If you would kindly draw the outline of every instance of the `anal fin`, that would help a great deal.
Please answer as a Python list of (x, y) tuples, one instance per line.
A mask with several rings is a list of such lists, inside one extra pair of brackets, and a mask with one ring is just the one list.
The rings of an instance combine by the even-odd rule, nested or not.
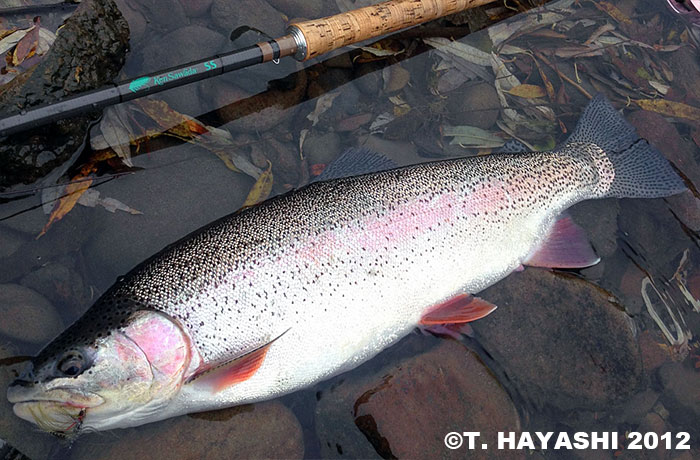
[(568, 214), (562, 214), (555, 223), (547, 237), (540, 247), (523, 262), (524, 265), (537, 267), (558, 268), (584, 268), (597, 264), (600, 260), (591, 246), (583, 229), (575, 223)]
[(485, 317), (498, 307), (482, 299), (468, 294), (462, 293), (428, 309), (421, 318), (420, 324), (426, 326), (430, 325), (464, 323), (470, 322)]

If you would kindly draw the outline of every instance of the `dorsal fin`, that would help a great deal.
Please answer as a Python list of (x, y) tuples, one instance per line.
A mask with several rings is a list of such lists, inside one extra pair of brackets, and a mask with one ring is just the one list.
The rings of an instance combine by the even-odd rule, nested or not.
[(568, 214), (561, 214), (545, 240), (536, 251), (527, 258), (522, 264), (530, 266), (553, 268), (584, 268), (597, 264), (600, 260), (591, 246), (583, 229), (575, 223)]
[(378, 172), (396, 168), (397, 164), (392, 160), (376, 152), (364, 147), (353, 147), (346, 150), (335, 160), (324, 169), (321, 174), (312, 181), (313, 182), (349, 177)]

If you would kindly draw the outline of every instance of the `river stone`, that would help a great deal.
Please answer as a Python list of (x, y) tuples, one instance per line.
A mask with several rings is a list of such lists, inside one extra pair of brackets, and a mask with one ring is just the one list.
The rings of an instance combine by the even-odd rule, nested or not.
[[(49, 458), (52, 447), (59, 443), (58, 439), (36, 428), (36, 426), (16, 416), (12, 410), (12, 406), (5, 396), (6, 390), (11, 382), (23, 371), (26, 364), (19, 356), (18, 350), (14, 347), (0, 343), (0, 382), (0, 446), (3, 440), (31, 459), (44, 459)], [(9, 459), (15, 457), (3, 457)]]
[(327, 165), (331, 163), (338, 157), (342, 150), (340, 138), (336, 133), (332, 132), (320, 133), (312, 132), (305, 138), (303, 146), (303, 151), (310, 164), (323, 164)]
[(99, 209), (92, 210), (94, 232), (82, 251), (88, 269), (85, 275), (86, 285), (95, 285), (100, 293), (112, 284), (118, 276), (123, 275), (136, 265), (191, 232), (219, 218), (236, 211), (243, 203), (254, 181), (251, 177), (228, 170), (220, 159), (208, 151), (187, 144), (164, 149), (134, 158), (134, 165), (145, 169), (103, 184), (98, 189), (104, 197), (114, 198), (143, 213), (139, 216), (121, 212), (112, 213)]
[(88, 434), (78, 439), (74, 445), (71, 460), (90, 460), (98, 458), (102, 460), (140, 460), (154, 457), (154, 453), (166, 453), (169, 460), (190, 459), (219, 459), (278, 458), (291, 459), (303, 457), (304, 447), (301, 427), (292, 412), (279, 402), (272, 401), (253, 405), (248, 405), (188, 416), (183, 416), (134, 428), (113, 431), (114, 437), (101, 434)]
[(598, 256), (602, 259), (605, 259), (612, 255), (617, 249), (617, 231), (618, 229), (617, 218), (620, 208), (618, 199), (606, 199), (602, 200), (589, 200), (581, 202), (575, 205), (567, 211), (572, 215), (575, 222), (583, 227)]
[(447, 102), (448, 115), (453, 125), (463, 125), (472, 126), (484, 129), (489, 129), (495, 124), (500, 112), (500, 103), (498, 99), (498, 95), (492, 84), (481, 82), (476, 84), (468, 83), (460, 88), (449, 93)]
[[(219, 33), (208, 28), (197, 25), (189, 25), (172, 31), (158, 38), (148, 40), (135, 61), (140, 64), (137, 68), (139, 73), (147, 73), (201, 59), (206, 56), (216, 55), (222, 50), (227, 41), (225, 37)], [(211, 81), (193, 83), (159, 93), (155, 98), (164, 100), (170, 107), (179, 112), (195, 117), (206, 111), (202, 101), (201, 88), (211, 84)]]
[(454, 450), (447, 449), (444, 444), (446, 434), (453, 431), (479, 431), (481, 435), (478, 441), (489, 445), (489, 450), (479, 449), (468, 453), (476, 458), (526, 458), (522, 452), (503, 452), (496, 449), (497, 432), (520, 431), (520, 420), (512, 401), (482, 362), (462, 344), (451, 340), (438, 340), (438, 345), (426, 352), (384, 366), (368, 374), (354, 372), (341, 379), (327, 392), (322, 393), (316, 412), (316, 426), (321, 445), (321, 456), (325, 458), (425, 458), (462, 458), (466, 452), (466, 447)]
[(214, 24), (219, 28), (221, 32), (228, 35), (232, 31), (241, 26), (247, 26), (258, 30), (265, 33), (271, 37), (279, 37), (285, 34), (285, 24), (282, 15), (271, 6), (264, 0), (241, 0), (234, 2), (227, 0), (214, 0), (211, 9), (211, 14)]
[(475, 336), (495, 362), (499, 364), (521, 394), (539, 407), (548, 406), (563, 410), (582, 408), (589, 410), (603, 410), (628, 399), (640, 388), (643, 378), (642, 365), (634, 330), (629, 317), (610, 302), (611, 294), (579, 278), (542, 269), (528, 268), (522, 272), (513, 274), (496, 285), (481, 292), (479, 296), (498, 306), (497, 310), (485, 318), (471, 323)]
[[(62, 27), (51, 48), (38, 65), (7, 84), (0, 93), (0, 118), (40, 105), (56, 101), (67, 96), (80, 93), (100, 87), (113, 80), (123, 65), (128, 45), (129, 31), (127, 24), (113, 0), (87, 0), (82, 2)], [(77, 117), (10, 136), (0, 142), (0, 189), (16, 184), (33, 182), (67, 160), (82, 146), (89, 120), (85, 117)]]
[(85, 288), (82, 278), (76, 271), (61, 263), (47, 263), (28, 274), (21, 279), (20, 284), (37, 292), (43, 295), (61, 310), (63, 314), (73, 317), (84, 311), (90, 301), (88, 292)]
[(44, 344), (59, 334), (64, 328), (62, 320), (48, 300), (37, 292), (23, 286), (15, 284), (0, 284), (0, 295), (0, 333), (8, 337), (35, 344)]
[(700, 402), (700, 372), (678, 363), (668, 363), (659, 368), (659, 378), (664, 388), (661, 399), (670, 414), (670, 418), (682, 428), (692, 431), (694, 437), (700, 436)]
[(6, 258), (13, 255), (26, 241), (25, 237), (21, 233), (11, 229), (4, 225), (0, 225), (0, 259)]

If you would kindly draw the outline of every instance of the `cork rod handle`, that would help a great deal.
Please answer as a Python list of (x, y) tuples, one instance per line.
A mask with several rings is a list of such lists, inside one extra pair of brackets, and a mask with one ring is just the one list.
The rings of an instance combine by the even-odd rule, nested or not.
[(306, 43), (306, 50), (301, 50), (300, 60), (306, 60), (342, 47), (430, 21), (457, 12), (489, 3), (495, 0), (391, 0), (378, 4), (319, 19), (290, 24), (290, 29), (295, 29), (303, 35)]

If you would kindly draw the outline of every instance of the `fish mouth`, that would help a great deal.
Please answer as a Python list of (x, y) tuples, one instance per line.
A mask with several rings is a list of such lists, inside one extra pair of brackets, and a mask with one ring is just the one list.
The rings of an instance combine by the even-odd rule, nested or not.
[(34, 423), (40, 428), (57, 436), (66, 437), (77, 434), (87, 413), (88, 409), (76, 406), (60, 401), (37, 400), (14, 403), (13, 408), (13, 412), (19, 417), (30, 422)]
[(62, 437), (67, 437), (77, 434), (89, 409), (104, 404), (104, 399), (95, 393), (87, 393), (70, 388), (57, 388), (47, 391), (36, 389), (9, 387), (7, 396), (9, 402), (13, 404), (13, 412), (21, 418), (35, 424), (43, 430)]

